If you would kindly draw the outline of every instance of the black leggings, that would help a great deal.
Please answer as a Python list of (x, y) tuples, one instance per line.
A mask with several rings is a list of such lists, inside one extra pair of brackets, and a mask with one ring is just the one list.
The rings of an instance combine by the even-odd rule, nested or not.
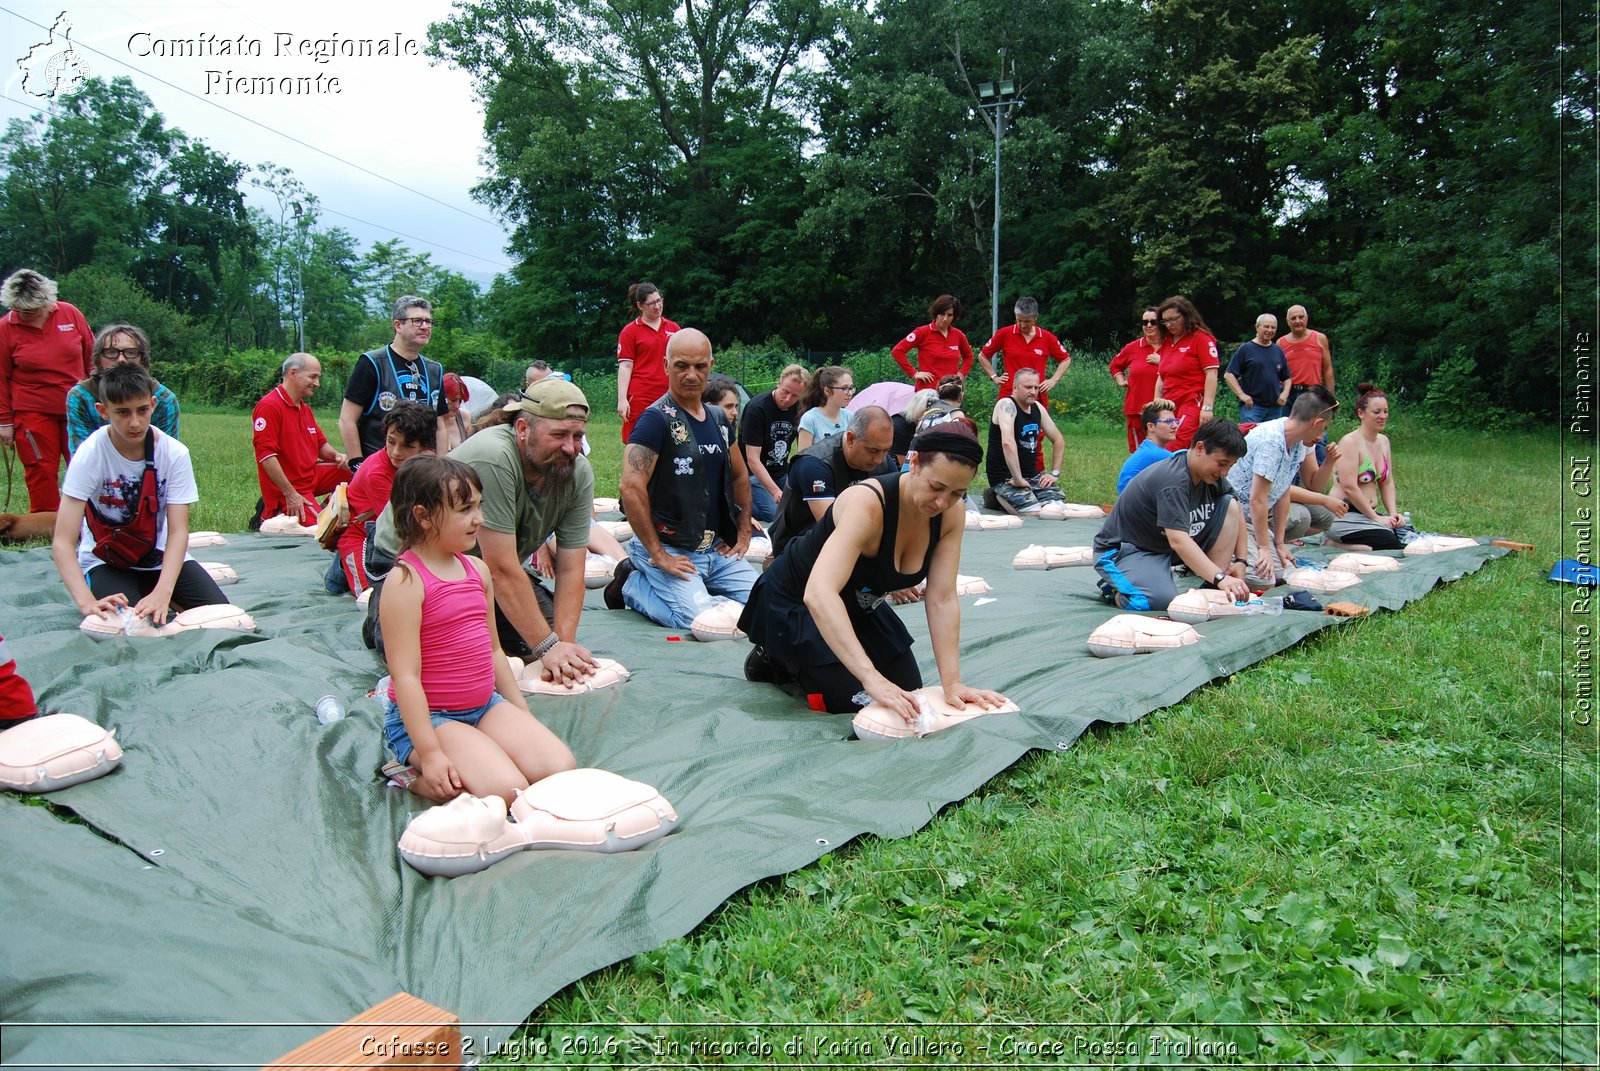
[[(131, 607), (153, 590), (160, 578), (160, 570), (122, 570), (109, 565), (100, 565), (90, 569), (87, 579), (92, 593), (98, 600), (117, 593), (124, 595)], [(198, 562), (186, 559), (178, 575), (170, 601), (174, 610), (184, 610), (206, 605), (225, 604), (229, 602), (213, 579)]]
[[(863, 690), (860, 681), (839, 662), (796, 667), (796, 676), (812, 709), (834, 713), (853, 713), (861, 708), (855, 697)], [(921, 674), (912, 651), (908, 649), (885, 663), (875, 663), (880, 672), (897, 686), (908, 691), (922, 687)]]

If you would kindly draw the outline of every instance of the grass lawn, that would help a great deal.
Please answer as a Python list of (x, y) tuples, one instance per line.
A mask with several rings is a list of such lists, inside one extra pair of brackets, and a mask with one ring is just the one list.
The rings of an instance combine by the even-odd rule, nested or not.
[[(747, 888), (689, 936), (578, 981), (537, 1011), (500, 1062), (608, 1065), (860, 1064), (1324, 1063), (1593, 1065), (1596, 1060), (1596, 731), (1564, 716), (1560, 691), (1573, 661), (1559, 613), (1571, 591), (1543, 579), (1561, 544), (1559, 447), (1554, 433), (1488, 436), (1438, 430), (1401, 412), (1392, 428), (1401, 503), (1424, 529), (1504, 536), (1538, 545), (1537, 553), (1512, 555), (1406, 608), (1331, 630), (1129, 726), (1096, 729), (1065, 753), (1034, 753), (907, 840), (853, 842), (801, 871)], [(184, 413), (203, 496), (193, 526), (238, 531), (256, 495), (246, 414)], [(1124, 447), (1121, 428), (1067, 424), (1067, 498), (1107, 502)], [(607, 414), (592, 429), (599, 493), (612, 495), (620, 466), (617, 418)], [(1039, 620), (1040, 650), (1052, 643), (1048, 618)]]

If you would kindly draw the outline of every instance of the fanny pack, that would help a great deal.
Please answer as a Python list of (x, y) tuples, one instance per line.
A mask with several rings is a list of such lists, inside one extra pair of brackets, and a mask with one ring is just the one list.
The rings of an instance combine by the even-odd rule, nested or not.
[(121, 570), (159, 564), (156, 543), (159, 508), (157, 472), (154, 463), (154, 429), (147, 429), (145, 441), (145, 466), (134, 516), (123, 524), (113, 523), (101, 514), (93, 502), (86, 503), (85, 519), (94, 540), (93, 553), (103, 562)]

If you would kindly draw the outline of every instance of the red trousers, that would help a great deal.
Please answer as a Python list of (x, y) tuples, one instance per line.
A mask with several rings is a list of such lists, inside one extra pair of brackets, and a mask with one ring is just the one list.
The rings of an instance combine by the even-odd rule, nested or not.
[(1136, 451), (1144, 436), (1142, 412), (1134, 414), (1125, 414), (1125, 420), (1130, 454)]
[(1191, 444), (1200, 424), (1200, 400), (1197, 396), (1180, 404), (1174, 414), (1180, 421), (1175, 439), (1166, 446), (1170, 452), (1186, 450)]
[(68, 458), (65, 414), (53, 415), (44, 413), (19, 411), (14, 414), (15, 435), (14, 446), (23, 465), (31, 512), (58, 511), (60, 503), (59, 491), (61, 463)]

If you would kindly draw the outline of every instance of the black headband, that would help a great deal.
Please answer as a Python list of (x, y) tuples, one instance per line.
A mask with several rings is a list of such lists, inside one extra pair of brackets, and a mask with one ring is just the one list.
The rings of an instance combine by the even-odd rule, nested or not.
[(936, 426), (916, 436), (909, 449), (920, 454), (940, 453), (968, 463), (976, 468), (982, 461), (982, 451), (974, 436), (940, 430)]

